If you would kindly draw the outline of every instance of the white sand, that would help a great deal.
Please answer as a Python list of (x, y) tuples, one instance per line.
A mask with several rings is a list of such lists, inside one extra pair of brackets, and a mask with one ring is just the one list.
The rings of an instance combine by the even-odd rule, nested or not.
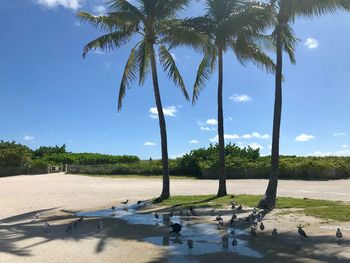
[[(166, 258), (166, 250), (145, 242), (140, 242), (143, 233), (157, 231), (149, 228), (140, 228), (135, 233), (135, 228), (120, 222), (114, 224), (107, 222), (106, 230), (99, 234), (95, 233), (96, 220), (84, 222), (84, 227), (70, 236), (65, 233), (66, 223), (71, 221), (71, 212), (112, 206), (127, 198), (133, 201), (155, 197), (161, 192), (161, 180), (155, 179), (115, 179), (58, 174), (49, 175), (23, 176), (0, 178), (0, 262), (20, 262), (33, 263), (50, 262), (54, 263), (73, 262), (164, 262)], [(294, 217), (289, 215), (277, 216), (272, 213), (267, 219), (280, 229), (286, 233), (286, 244), (290, 242), (298, 244), (296, 240), (288, 238), (289, 232), (294, 234), (296, 223), (313, 223), (307, 229), (310, 233), (319, 237), (328, 237), (329, 242), (318, 242), (323, 238), (315, 238), (304, 248), (305, 258), (298, 256), (293, 250), (300, 251), (300, 247), (295, 247), (290, 251), (280, 252), (272, 250), (268, 257), (270, 261), (279, 253), (279, 257), (286, 262), (297, 262), (294, 257), (298, 257), (300, 262), (329, 262), (330, 255), (337, 256), (337, 262), (350, 262), (350, 248), (348, 239), (342, 246), (335, 245), (333, 237), (335, 230), (326, 228), (321, 229), (322, 222), (316, 219), (303, 217), (298, 214)], [(279, 188), (279, 195), (284, 196), (314, 198), (334, 200), (350, 201), (350, 179), (339, 181), (314, 182), (296, 181), (280, 181)], [(175, 195), (215, 194), (217, 189), (217, 181), (209, 180), (202, 181), (192, 180), (171, 180), (171, 192)], [(236, 194), (263, 194), (267, 183), (267, 180), (233, 180), (228, 182), (228, 192)], [(41, 220), (49, 220), (52, 227), (49, 233), (43, 233), (42, 222), (31, 222), (30, 218), (35, 211), (48, 210), (42, 212)], [(199, 262), (212, 262), (213, 256), (198, 257)], [(223, 262), (230, 262), (228, 255), (219, 255)], [(329, 222), (333, 226), (337, 226), (338, 222)], [(345, 233), (349, 236), (350, 232)]]

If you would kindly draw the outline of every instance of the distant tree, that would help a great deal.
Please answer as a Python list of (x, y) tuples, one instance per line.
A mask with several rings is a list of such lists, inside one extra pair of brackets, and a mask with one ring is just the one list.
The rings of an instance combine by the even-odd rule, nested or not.
[(100, 49), (106, 51), (123, 47), (132, 40), (136, 36), (137, 43), (132, 49), (126, 64), (119, 89), (118, 110), (122, 109), (122, 102), (127, 89), (131, 88), (131, 82), (138, 78), (139, 85), (144, 84), (147, 74), (151, 71), (156, 106), (158, 115), (161, 139), (162, 162), (163, 172), (163, 189), (159, 199), (167, 199), (170, 195), (169, 167), (166, 124), (162, 105), (157, 72), (157, 58), (168, 76), (181, 90), (186, 99), (190, 100), (186, 90), (184, 82), (176, 65), (175, 60), (169, 49), (181, 44), (197, 46), (201, 35), (194, 30), (182, 26), (182, 21), (175, 18), (177, 13), (183, 10), (189, 4), (190, 0), (139, 0), (131, 2), (124, 0), (110, 0), (108, 6), (108, 15), (96, 16), (81, 11), (78, 15), (83, 22), (87, 22), (97, 28), (107, 31), (107, 34), (100, 37), (87, 44), (84, 49), (83, 56), (93, 50)]
[(67, 153), (66, 150), (66, 145), (64, 144), (61, 146), (57, 146), (57, 145), (53, 147), (48, 147), (44, 146), (40, 147), (37, 149), (33, 151), (34, 158), (40, 158), (48, 155), (57, 154), (62, 154)]
[(292, 28), (292, 23), (299, 17), (311, 17), (320, 16), (328, 13), (332, 13), (340, 9), (350, 10), (350, 0), (271, 0), (272, 13), (275, 15), (275, 21), (272, 38), (276, 51), (276, 64), (275, 87), (275, 100), (274, 107), (273, 130), (272, 140), (271, 161), (271, 172), (269, 181), (264, 198), (259, 202), (259, 207), (264, 208), (274, 208), (276, 200), (278, 180), (280, 172), (279, 155), (279, 149), (280, 131), (282, 108), (282, 74), (283, 50), (287, 53), (292, 64), (296, 64), (295, 53), (295, 47), (297, 40)]
[(31, 149), (26, 146), (17, 143), (13, 141), (14, 142), (8, 142), (0, 141), (0, 167), (9, 167), (13, 168), (18, 167), (22, 167), (27, 165), (30, 163), (32, 154)]

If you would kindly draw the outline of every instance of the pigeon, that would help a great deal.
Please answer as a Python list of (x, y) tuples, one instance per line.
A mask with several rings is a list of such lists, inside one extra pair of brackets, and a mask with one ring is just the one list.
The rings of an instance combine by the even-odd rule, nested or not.
[(237, 215), (234, 213), (231, 218), (233, 219), (237, 219)]
[(262, 221), (260, 224), (260, 229), (262, 232), (265, 228), (264, 224), (263, 223)]
[(256, 218), (253, 223), (254, 227), (256, 228), (258, 224), (258, 220)]
[(155, 219), (159, 219), (159, 215), (156, 211), (154, 214)]
[(234, 202), (232, 202), (231, 207), (233, 209), (235, 209), (236, 205)]
[(253, 216), (254, 215), (257, 213), (257, 209), (255, 207), (252, 212)]
[(194, 244), (193, 240), (189, 239), (188, 241), (187, 239), (187, 243), (189, 250), (192, 250), (193, 248), (193, 242)]
[(305, 232), (300, 225), (298, 228), (298, 234), (299, 234), (301, 238), (307, 238), (308, 237)]
[(236, 219), (232, 218), (230, 220), (230, 225), (233, 226), (235, 222), (235, 220)]
[(210, 215), (214, 215), (216, 211), (217, 210), (213, 209), (210, 211)]
[(214, 221), (215, 221), (219, 222), (223, 220), (224, 219), (220, 216), (222, 215), (218, 215)]
[(339, 240), (343, 238), (343, 235), (340, 229), (341, 228), (338, 228), (336, 234), (337, 239)]
[(243, 210), (242, 209), (242, 205), (240, 205), (237, 207), (237, 211)]
[(253, 237), (257, 237), (257, 235), (256, 231), (252, 226), (250, 233), (251, 231), (251, 234)]
[(193, 207), (190, 207), (189, 210), (190, 210), (190, 214), (193, 216), (196, 216), (196, 213)]
[(100, 220), (97, 227), (98, 228), (98, 232), (101, 232), (103, 228), (103, 222), (104, 221)]
[(43, 226), (44, 227), (44, 231), (47, 232), (50, 226), (48, 222), (45, 222)]
[(275, 238), (277, 238), (278, 232), (276, 228), (275, 227), (272, 231), (272, 236)]
[(236, 246), (237, 248), (238, 243), (236, 238), (234, 237), (232, 241), (233, 250), (234, 249), (235, 249)]
[(250, 214), (249, 216), (245, 218), (245, 222), (247, 222), (251, 221), (252, 218)]
[(78, 220), (78, 223), (82, 223), (84, 219), (82, 218), (84, 217), (80, 217)]
[(257, 217), (258, 222), (261, 222), (262, 220), (262, 215), (260, 211)]
[(73, 226), (72, 222), (71, 224), (69, 224), (66, 231), (67, 233), (71, 231), (72, 231), (73, 227)]
[(140, 200), (136, 202), (138, 203), (137, 204), (138, 206), (142, 204), (144, 202)]
[(33, 217), (33, 219), (38, 219), (40, 217), (40, 213), (38, 211)]
[(121, 204), (126, 205), (128, 204), (129, 200), (128, 199), (122, 202), (121, 203)]
[(172, 229), (170, 232), (170, 233), (174, 233), (179, 234), (180, 230), (181, 232), (182, 227), (183, 226), (177, 223), (174, 224), (170, 225), (169, 227), (173, 228)]

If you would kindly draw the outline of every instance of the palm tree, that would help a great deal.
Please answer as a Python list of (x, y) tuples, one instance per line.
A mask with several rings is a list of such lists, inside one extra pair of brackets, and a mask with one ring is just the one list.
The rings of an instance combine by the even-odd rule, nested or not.
[(280, 131), (282, 107), (282, 81), (283, 77), (282, 73), (283, 57), (283, 50), (287, 53), (292, 64), (296, 64), (295, 53), (295, 47), (297, 40), (291, 25), (297, 17), (311, 17), (320, 16), (326, 13), (331, 13), (341, 9), (350, 10), (350, 0), (271, 0), (271, 5), (275, 18), (275, 23), (272, 35), (273, 44), (276, 50), (276, 63), (275, 86), (275, 100), (274, 107), (273, 130), (271, 156), (271, 172), (269, 181), (264, 198), (259, 202), (259, 207), (271, 209), (275, 206), (277, 191), (278, 180), (280, 172), (279, 167), (279, 147)]
[(133, 47), (126, 63), (119, 90), (118, 109), (120, 111), (122, 107), (122, 102), (127, 89), (131, 88), (131, 83), (138, 78), (139, 85), (143, 85), (150, 69), (151, 71), (155, 100), (158, 113), (161, 139), (162, 162), (163, 174), (163, 188), (159, 200), (167, 199), (170, 195), (169, 169), (168, 158), (167, 139), (166, 124), (164, 116), (158, 80), (156, 58), (158, 58), (161, 65), (175, 85), (180, 88), (186, 99), (190, 100), (182, 78), (176, 65), (175, 60), (168, 49), (181, 44), (196, 46), (199, 42), (200, 34), (191, 29), (182, 26), (181, 20), (176, 19), (176, 14), (188, 6), (190, 0), (138, 0), (135, 5), (126, 0), (111, 0), (107, 2), (109, 14), (101, 16), (95, 16), (85, 12), (81, 12), (77, 15), (81, 18), (82, 22), (86, 22), (106, 32), (107, 33), (89, 43), (83, 49), (83, 58), (91, 51), (98, 49), (106, 51), (120, 48), (128, 43), (137, 35), (137, 44)]
[(186, 20), (189, 26), (205, 34), (208, 38), (208, 46), (197, 72), (192, 99), (193, 103), (197, 100), (200, 92), (204, 87), (216, 67), (218, 61), (218, 84), (217, 99), (218, 113), (217, 111), (218, 129), (219, 159), (219, 187), (217, 196), (223, 196), (227, 194), (226, 187), (225, 158), (224, 126), (223, 109), (223, 59), (225, 52), (231, 49), (235, 54), (238, 61), (244, 65), (248, 60), (259, 66), (264, 67), (269, 71), (274, 71), (274, 64), (270, 58), (263, 52), (257, 41), (263, 32), (271, 22), (271, 13), (268, 9), (268, 5), (252, 1), (226, 0), (206, 0), (206, 13), (204, 16)]

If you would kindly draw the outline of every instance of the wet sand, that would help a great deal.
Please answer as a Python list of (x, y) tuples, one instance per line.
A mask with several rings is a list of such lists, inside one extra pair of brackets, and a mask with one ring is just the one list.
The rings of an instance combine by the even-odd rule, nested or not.
[[(161, 186), (161, 181), (153, 179), (113, 179), (57, 174), (0, 178), (0, 262), (61, 262), (168, 262), (169, 256), (166, 248), (142, 240), (167, 234), (167, 228), (157, 227), (150, 225), (132, 225), (119, 219), (109, 219), (104, 221), (104, 230), (97, 234), (98, 218), (86, 219), (79, 228), (70, 233), (66, 234), (67, 223), (72, 222), (73, 213), (81, 211), (91, 211), (110, 207), (127, 198), (132, 202), (157, 196)], [(296, 214), (275, 214), (281, 211), (276, 211), (266, 216), (266, 231), (253, 240), (248, 240), (251, 247), (264, 253), (264, 259), (258, 259), (226, 253), (192, 256), (185, 258), (190, 262), (232, 262), (233, 258), (238, 262), (350, 262), (350, 246), (349, 241), (350, 231), (344, 231), (345, 239), (341, 245), (337, 244), (334, 235), (336, 230), (327, 228), (327, 226), (346, 226), (350, 227), (350, 223), (325, 222)], [(324, 182), (281, 181), (279, 195), (349, 201), (350, 197), (347, 192), (350, 186), (350, 179), (340, 181)], [(172, 194), (215, 194), (217, 185), (217, 181), (172, 180)], [(229, 191), (236, 194), (243, 193), (262, 194), (266, 185), (265, 180), (239, 180), (227, 182)], [(305, 229), (311, 238), (305, 241), (300, 241), (296, 234), (296, 224), (306, 225)], [(274, 227), (278, 228), (280, 233), (279, 243), (272, 243), (270, 231)], [(48, 221), (51, 226), (49, 232), (44, 232), (43, 221)], [(40, 218), (34, 222), (32, 218), (37, 211), (41, 212)], [(213, 218), (207, 218), (209, 223)]]

